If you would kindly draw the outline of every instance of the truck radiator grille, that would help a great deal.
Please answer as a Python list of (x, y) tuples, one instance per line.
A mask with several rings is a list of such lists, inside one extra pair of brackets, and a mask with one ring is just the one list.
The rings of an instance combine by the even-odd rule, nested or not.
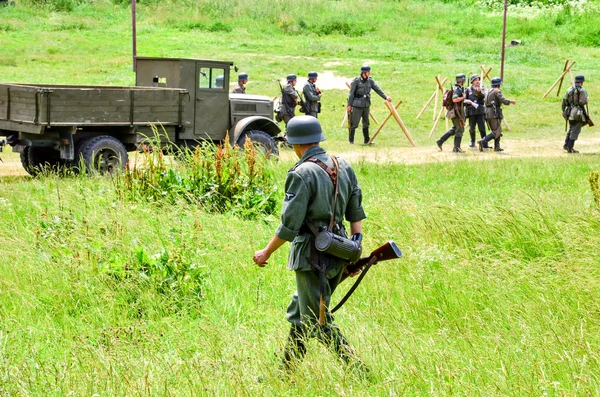
[(235, 104), (234, 107), (234, 111), (247, 112), (255, 112), (257, 111), (256, 104)]

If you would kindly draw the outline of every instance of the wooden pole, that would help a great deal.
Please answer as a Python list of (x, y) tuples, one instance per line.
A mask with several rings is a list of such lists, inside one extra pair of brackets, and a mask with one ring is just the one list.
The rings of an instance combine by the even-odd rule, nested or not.
[(502, 38), (501, 59), (501, 64), (500, 77), (503, 82), (504, 80), (504, 73), (505, 51), (506, 32), (507, 18), (507, 5), (508, 7), (507, 1), (509, 0), (504, 0), (504, 12), (503, 27)]
[(133, 71), (136, 72), (137, 70), (137, 62), (136, 58), (137, 54), (137, 44), (136, 23), (136, 0), (132, 0), (132, 42), (133, 64)]
[[(563, 76), (560, 80), (560, 83), (557, 92), (557, 97), (559, 96), (561, 89), (564, 78), (564, 73)], [(569, 61), (570, 60), (566, 59), (565, 64), (563, 70), (563, 72), (567, 69)]]
[(435, 92), (431, 95), (431, 96), (427, 102), (423, 107), (417, 116), (416, 119), (419, 119), (424, 112), (427, 108), (433, 99), (436, 98), (436, 102), (437, 100), (436, 95), (438, 91), (436, 86)]
[(429, 138), (431, 138), (441, 118), (444, 108), (445, 107), (441, 107), (441, 108), (438, 114), (432, 129), (429, 135)]
[(348, 118), (348, 113), (346, 110), (344, 113), (343, 120), (342, 120), (340, 128), (343, 128), (345, 125)]
[(506, 119), (503, 118), (504, 125), (506, 126), (507, 131), (510, 131), (510, 127), (507, 122)]
[(403, 131), (405, 135), (414, 148), (416, 145), (413, 139), (396, 110), (393, 106), (389, 101), (385, 101), (385, 105), (392, 114), (394, 118), (399, 125)]
[(574, 66), (576, 62), (574, 62), (569, 66), (568, 66), (567, 70), (563, 71), (561, 75), (549, 89), (544, 95), (543, 98), (546, 98), (549, 94), (564, 76), (565, 75), (569, 72), (570, 72), (570, 69)]
[(481, 80), (482, 84), (483, 82), (486, 78), (491, 82), (491, 78), (489, 76), (490, 71), (491, 73), (492, 67), (490, 67), (486, 72), (486, 70), (484, 65), (481, 65), (482, 75)]
[(435, 120), (435, 116), (437, 113), (438, 104), (439, 96), (439, 91), (436, 87), (435, 94), (435, 104), (434, 108), (433, 117), (432, 115), (434, 122)]
[[(392, 116), (392, 115), (390, 112), (384, 121), (379, 127), (368, 143), (369, 144), (371, 144), (375, 138), (379, 133), (385, 125), (387, 122)], [(402, 102), (403, 101), (399, 101), (395, 107), (396, 110), (399, 107)]]

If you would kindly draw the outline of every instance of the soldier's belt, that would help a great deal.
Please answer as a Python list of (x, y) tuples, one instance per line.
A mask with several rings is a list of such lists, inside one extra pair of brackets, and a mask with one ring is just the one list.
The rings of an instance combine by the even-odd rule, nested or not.
[(354, 98), (369, 98), (370, 96), (371, 95), (366, 95), (354, 94)]

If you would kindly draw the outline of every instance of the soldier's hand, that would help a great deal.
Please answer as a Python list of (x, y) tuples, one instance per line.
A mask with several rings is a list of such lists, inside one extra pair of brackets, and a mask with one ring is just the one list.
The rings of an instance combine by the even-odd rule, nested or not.
[(512, 104), (516, 104), (516, 100), (512, 100), (511, 102)]
[(352, 111), (352, 106), (347, 106), (347, 111)]
[(388, 96), (386, 99), (387, 100), (385, 101), (392, 102), (392, 98)]
[(254, 263), (258, 265), (260, 267), (264, 267), (264, 265), (269, 263), (267, 262), (270, 256), (266, 249), (264, 249), (255, 252), (253, 258)]

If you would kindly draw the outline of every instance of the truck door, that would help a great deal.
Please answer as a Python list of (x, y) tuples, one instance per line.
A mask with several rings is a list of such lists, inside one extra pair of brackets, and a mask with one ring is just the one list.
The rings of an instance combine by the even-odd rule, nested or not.
[(229, 126), (230, 115), (228, 85), (229, 77), (229, 73), (225, 73), (225, 68), (219, 65), (204, 64), (199, 61), (196, 65), (196, 87), (195, 126), (194, 133), (199, 139), (218, 140), (224, 139)]

